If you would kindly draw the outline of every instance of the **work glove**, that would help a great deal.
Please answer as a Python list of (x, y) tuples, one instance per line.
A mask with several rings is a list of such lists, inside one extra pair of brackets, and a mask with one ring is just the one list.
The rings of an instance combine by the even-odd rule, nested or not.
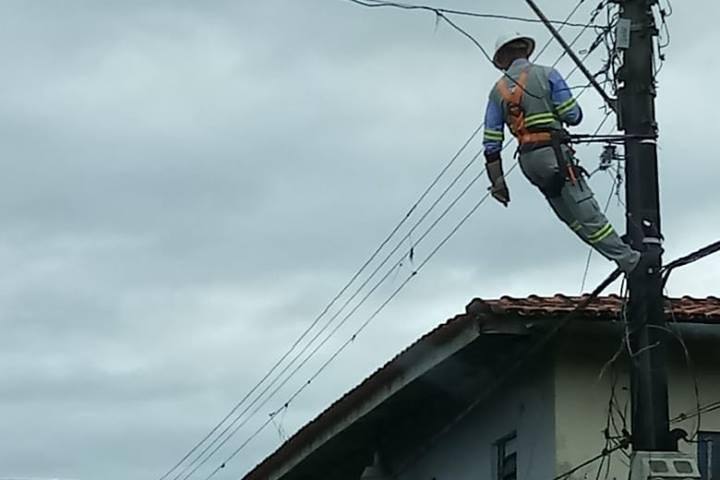
[(504, 177), (500, 152), (496, 152), (492, 153), (485, 153), (486, 161), (486, 169), (491, 185), (489, 189), (493, 198), (507, 207), (510, 201), (509, 192)]

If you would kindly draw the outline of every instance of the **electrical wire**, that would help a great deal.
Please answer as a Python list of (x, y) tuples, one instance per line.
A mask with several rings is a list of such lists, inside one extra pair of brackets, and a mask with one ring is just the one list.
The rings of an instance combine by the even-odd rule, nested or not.
[[(314, 356), (317, 352), (337, 331), (357, 310), (369, 297), (380, 285), (389, 275), (393, 271), (397, 271), (394, 269), (398, 266), (397, 262), (391, 269), (380, 281), (360, 302), (333, 330), (310, 354), (306, 359), (302, 361), (294, 371), (289, 375), (285, 381), (272, 392), (269, 398), (273, 398), (274, 394), (278, 392), (281, 387), (285, 385), (286, 381), (290, 379), (306, 364), (308, 360)], [(438, 221), (442, 219), (457, 202), (461, 198), (466, 194), (469, 189), (484, 173), (483, 171), (473, 179), (470, 183), (450, 205), (441, 215), (425, 234), (421, 236), (417, 243), (413, 244), (413, 248), (426, 237), (430, 230), (436, 226)], [(244, 426), (247, 422), (246, 420), (236, 428), (229, 435), (218, 447), (211, 452), (210, 457), (223, 445), (238, 431), (240, 427)], [(610, 114), (607, 113), (597, 128), (596, 132), (600, 130), (603, 126)], [(297, 394), (292, 397), (290, 401), (294, 400), (297, 395), (304, 390), (304, 388), (309, 384), (305, 384), (297, 393)], [(517, 165), (517, 163), (508, 171), (508, 176)], [(398, 247), (407, 239), (407, 235), (398, 245)], [(288, 408), (288, 402), (286, 402), (281, 408)], [(380, 265), (380, 269), (383, 266), (389, 257), (386, 257), (385, 261)], [(422, 217), (415, 226), (419, 225), (420, 221), (421, 223), (425, 217)], [(401, 290), (407, 282), (407, 281), (400, 285)], [(457, 180), (464, 172), (463, 170), (455, 180)], [(358, 290), (357, 294), (365, 285), (364, 283)], [(272, 415), (276, 415), (279, 410), (270, 414)], [(377, 273), (378, 269), (373, 273), (370, 278), (376, 273)], [(394, 250), (389, 254), (391, 255), (397, 250)], [(252, 417), (257, 411), (249, 415)], [(482, 201), (484, 202), (485, 198), (487, 198), (487, 194)], [(505, 148), (510, 144), (506, 143)], [(418, 271), (416, 270), (411, 277)], [(209, 458), (202, 462), (205, 463)], [(448, 189), (443, 193), (447, 193)], [(353, 296), (351, 299), (355, 297)]]
[[(397, 227), (393, 231), (374, 254), (371, 257), (366, 263), (351, 280), (348, 284), (335, 298), (331, 303), (323, 312), (320, 317), (322, 317), (329, 309), (345, 292), (348, 287), (356, 280), (358, 276), (364, 269), (370, 263), (389, 240), (397, 231), (402, 224), (410, 215), (418, 205), (435, 185), (462, 151), (466, 148), (469, 143), (477, 134), (482, 127), (482, 125), (475, 130), (475, 131), (468, 140), (453, 158), (449, 164), (444, 168), (438, 176), (423, 194), (420, 200), (415, 204)], [(223, 421), (215, 428), (195, 447), (178, 463), (178, 466), (192, 454), (205, 441), (225, 422)], [(294, 349), (305, 337), (307, 334), (306, 332), (296, 343), (294, 347), (278, 362), (278, 365), (283, 362)], [(274, 372), (277, 367), (276, 365), (264, 378), (261, 383), (269, 377)], [(226, 416), (224, 420), (227, 420), (231, 415), (237, 411), (238, 406)], [(313, 326), (308, 329), (308, 333), (317, 323), (319, 317), (316, 322), (314, 322)], [(252, 394), (258, 388), (254, 388), (246, 397)], [(583, 0), (581, 1), (571, 14), (575, 12)], [(450, 22), (448, 22), (462, 32), (460, 28)], [(169, 475), (167, 474), (161, 478), (165, 478)], [(175, 470), (174, 467), (168, 474)], [(473, 38), (466, 34), (469, 38)], [(239, 403), (242, 404), (243, 400)], [(455, 11), (450, 13), (456, 13)], [(481, 49), (480, 45), (478, 45)]]
[[(584, 291), (585, 286), (592, 256), (594, 250), (590, 246), (588, 253), (581, 284), (581, 292)], [(599, 44), (598, 39), (605, 37), (611, 29), (609, 27), (601, 32), (585, 55), (582, 60), (584, 61), (592, 54), (595, 49), (595, 46)], [(612, 113), (608, 108), (603, 119), (592, 135), (593, 137), (597, 136), (600, 131)], [(593, 24), (600, 10), (605, 5), (605, 1), (601, 2), (593, 13), (591, 22)], [(616, 177), (613, 182), (613, 187), (611, 187), (611, 193), (605, 206), (604, 213), (608, 210), (613, 191), (618, 181)], [(581, 92), (576, 97), (576, 101), (588, 90), (591, 84), (585, 84), (582, 88)], [(581, 31), (570, 44), (571, 47), (578, 41), (584, 31)], [(569, 73), (568, 78), (574, 74), (577, 70), (577, 66)]]
[(666, 284), (671, 274), (675, 269), (691, 264), (720, 251), (720, 241), (716, 241), (692, 253), (677, 259), (665, 265), (662, 270), (663, 272), (663, 285)]
[[(255, 415), (299, 372), (337, 332), (358, 310), (385, 281), (395, 269), (397, 262), (372, 288), (333, 329), (263, 401), (255, 410), (231, 431), (226, 436), (199, 464), (190, 474), (191, 475), (203, 465), (243, 427)], [(484, 174), (484, 170), (476, 176), (431, 225), (414, 243), (412, 247), (413, 249), (424, 240), (457, 203)], [(282, 408), (286, 408), (311, 382), (308, 382), (287, 401), (283, 405), (280, 409), (272, 413), (271, 417), (277, 414)], [(262, 396), (258, 396), (256, 400), (249, 408), (253, 407)], [(405, 281), (399, 286), (400, 290), (409, 282)], [(336, 352), (331, 358), (334, 359), (341, 352)], [(489, 194), (481, 199), (481, 203), (485, 201)], [(415, 276), (420, 267), (411, 274)], [(322, 372), (318, 372), (311, 380), (315, 378)], [(234, 425), (242, 416), (238, 416)], [(476, 208), (480, 207), (479, 203)]]
[[(536, 355), (564, 329), (568, 324), (572, 322), (579, 313), (593, 303), (602, 292), (623, 273), (617, 268), (607, 277), (586, 297), (581, 301), (569, 312), (555, 323), (555, 325), (546, 332), (524, 351), (522, 355), (513, 363), (504, 369), (503, 375), (493, 384), (488, 387), (487, 391), (493, 391), (501, 386), (524, 368), (528, 362)], [(396, 479), (403, 473), (423, 458), (426, 451), (440, 438), (448, 432), (475, 410), (485, 398), (481, 396), (468, 405), (427, 442), (418, 451), (410, 460), (401, 465), (394, 475)], [(552, 480), (560, 480), (573, 472), (556, 477)], [(595, 462), (599, 457), (594, 459)]]
[(567, 478), (577, 471), (594, 463), (599, 460), (603, 459), (614, 452), (621, 449), (627, 448), (629, 444), (623, 443), (610, 448), (604, 448), (601, 453), (585, 461), (571, 469), (553, 478), (553, 480), (563, 480)]
[[(614, 445), (616, 441), (619, 443), (624, 439), (629, 439), (630, 437), (627, 426), (627, 402), (623, 409), (620, 408), (617, 399), (617, 387), (619, 380), (616, 362), (626, 350), (626, 341), (628, 325), (626, 314), (627, 310), (628, 294), (624, 280), (620, 288), (620, 293), (623, 300), (619, 314), (619, 322), (622, 323), (623, 331), (619, 346), (615, 352), (607, 362), (603, 366), (598, 377), (598, 382), (602, 379), (606, 371), (610, 370), (611, 379), (605, 430), (606, 449), (608, 445)], [(619, 427), (615, 417), (617, 414), (622, 422), (622, 427)], [(613, 435), (610, 434), (611, 427)], [(627, 457), (627, 452), (623, 452)]]
[(680, 414), (670, 420), (670, 423), (676, 423), (684, 421), (693, 418), (699, 414), (705, 414), (720, 410), (720, 401), (715, 401), (704, 405), (689, 412)]
[[(420, 10), (432, 12), (436, 15), (436, 19), (441, 19), (462, 35), (472, 42), (489, 62), (494, 65), (494, 61), (492, 57), (477, 39), (450, 19), (442, 10), (434, 7), (426, 6), (409, 5), (393, 2), (382, 2), (378, 0), (374, 3), (370, 3), (362, 0), (346, 0), (353, 3), (367, 7), (392, 7), (410, 10)], [(530, 92), (525, 86), (518, 84), (506, 71), (501, 70), (502, 75), (523, 91), (527, 95), (540, 101), (544, 96)]]
[[(390, 269), (360, 301), (302, 362), (291, 372), (279, 386), (275, 388), (249, 416), (231, 431), (227, 433), (242, 417), (246, 413), (259, 402), (262, 397), (282, 376), (309, 348), (319, 336), (351, 301), (367, 284), (412, 233), (415, 229), (451, 188), (473, 161), (473, 159), (450, 185), (404, 238), (400, 240), (395, 248), (356, 291), (353, 295), (341, 308), (322, 328), (313, 338), (278, 375), (273, 382), (264, 389), (249, 406), (228, 425), (213, 442), (202, 451), (183, 472), (187, 472), (193, 464), (200, 462), (183, 480), (187, 479), (203, 465), (223, 446), (275, 395), (332, 337), (352, 316), (385, 281), (407, 255), (403, 255), (399, 261), (394, 265)], [(470, 182), (418, 239), (412, 244), (408, 254), (414, 250), (428, 235), (460, 200), (466, 195), (471, 187), (485, 174), (484, 169), (474, 177)], [(226, 438), (221, 441), (219, 445), (208, 454), (207, 453), (227, 432)], [(511, 142), (507, 142), (504, 148), (508, 147)], [(508, 172), (508, 175), (515, 167), (514, 165)], [(200, 459), (206, 454), (206, 458)]]
[[(589, 246), (586, 262), (582, 279), (580, 292), (582, 293), (584, 291), (594, 249), (592, 246)], [(610, 190), (610, 193), (604, 207), (603, 214), (606, 215), (609, 208), (610, 202), (613, 196), (615, 187), (616, 187), (618, 181), (617, 177), (613, 179), (613, 183)], [(611, 113), (606, 111), (604, 118), (594, 132), (593, 135), (597, 135), (602, 128), (609, 117)]]
[(412, 215), (462, 154), (482, 129), (485, 123), (481, 123), (471, 134), (457, 151), (444, 166), (403, 217), (369, 257), (338, 292), (289, 348), (270, 369), (218, 423), (175, 464), (172, 468), (158, 479), (164, 480), (179, 468), (187, 460), (225, 424), (240, 408), (270, 377), (297, 348), (302, 342), (326, 315), (335, 304), (348, 290), (376, 258)]
[[(594, 249), (591, 245), (588, 250), (586, 261), (582, 278), (580, 293), (583, 293), (588, 275), (592, 257)], [(617, 181), (614, 181), (611, 187), (610, 193), (605, 204), (603, 211), (603, 215), (606, 215), (609, 208), (610, 203), (614, 194), (614, 189)]]
[(671, 40), (670, 28), (667, 22), (667, 18), (672, 15), (672, 6), (668, 1), (668, 9), (663, 8), (658, 1), (656, 5), (660, 19), (660, 27), (658, 35), (655, 37), (655, 41), (657, 48), (657, 61), (659, 65), (655, 67), (654, 76), (657, 77), (661, 72), (664, 66), (666, 58), (665, 50), (670, 46)]
[(549, 21), (542, 11), (535, 2), (534, 0), (524, 0), (528, 5), (543, 22), (547, 28), (561, 45), (571, 58), (576, 65), (594, 88), (609, 108), (614, 111), (617, 109), (616, 100), (612, 99), (596, 80), (572, 48)]
[[(579, 0), (574, 7), (569, 13), (563, 22), (566, 22), (575, 15), (575, 14), (583, 4), (587, 0)], [(534, 54), (536, 59), (542, 56), (552, 43), (555, 38), (551, 35), (549, 39), (541, 49), (541, 50)], [(557, 31), (561, 31), (564, 25), (560, 25)], [(565, 54), (564, 50), (562, 53)]]
[[(528, 23), (543, 23), (542, 21), (534, 18), (516, 16), (500, 14), (494, 14), (480, 13), (469, 11), (436, 7), (427, 5), (411, 4), (397, 2), (377, 0), (347, 0), (366, 7), (392, 7), (409, 10), (422, 10), (435, 12), (439, 12), (450, 15), (465, 16), (477, 18), (514, 21)], [(587, 24), (572, 22), (565, 20), (549, 20), (553, 24), (561, 26), (584, 28), (588, 26)], [(579, 3), (581, 4), (586, 0), (583, 0)]]
[[(437, 252), (477, 210), (489, 197), (489, 193), (482, 198), (440, 244), (435, 248), (424, 262), (408, 276), (405, 280), (393, 293), (346, 342), (342, 344), (314, 374), (279, 408), (271, 413), (268, 419), (254, 432), (215, 469), (206, 479), (210, 479), (215, 475), (269, 425), (273, 417), (283, 410), (288, 408), (295, 399), (356, 339), (358, 334), (368, 326), (381, 312), (417, 274)], [(395, 269), (396, 263), (361, 300), (331, 332), (288, 376), (263, 402), (248, 418), (234, 428), (191, 473), (191, 475), (213, 457), (219, 450), (223, 446), (282, 388), (320, 349), (376, 290)], [(484, 175), (484, 171), (475, 177), (444, 211), (421, 237), (413, 244), (413, 248), (424, 239), (427, 235), (469, 190), (476, 181)], [(517, 165), (517, 161), (508, 171), (506, 176), (510, 175)], [(504, 148), (509, 147), (507, 142)], [(604, 124), (605, 118), (599, 128)]]
[[(343, 320), (333, 331), (317, 348), (307, 357), (305, 361), (304, 361), (292, 372), (288, 378), (288, 379), (292, 377), (307, 361), (310, 358), (318, 351), (320, 347), (322, 347), (325, 343), (349, 318), (349, 316), (353, 314), (362, 303), (372, 294), (379, 285), (375, 285), (377, 286), (372, 290), (371, 290), (369, 294), (365, 296), (357, 306), (357, 307), (350, 312)], [(466, 188), (447, 209), (443, 213), (439, 218), (438, 220), (439, 220), (445, 216), (449, 210), (449, 209), (453, 207), (456, 202), (466, 193), (470, 186), (475, 183), (476, 180), (480, 178), (480, 176), (485, 173), (481, 171), (481, 174), (475, 177), (471, 183)], [(605, 116), (596, 130), (596, 133), (602, 128), (609, 117), (611, 113), (607, 112)], [(566, 53), (567, 52), (563, 52), (555, 63), (556, 65), (560, 60)], [(514, 169), (517, 164), (517, 162), (508, 172), (508, 174)], [(274, 391), (277, 392), (279, 388), (283, 386), (286, 383), (284, 383)], [(424, 239), (426, 235), (423, 235), (420, 239), (419, 241), (423, 241), (421, 240)], [(423, 216), (416, 225), (417, 226), (424, 218)], [(288, 404), (286, 404), (288, 403), (284, 404), (282, 408), (287, 408)], [(381, 279), (381, 283), (386, 278), (387, 278), (387, 275)], [(404, 282), (401, 286), (400, 288), (404, 287), (404, 285), (408, 282)], [(392, 272), (396, 266), (397, 268), (397, 263), (391, 270)], [(436, 223), (431, 226), (432, 229), (437, 223), (437, 220)], [(400, 241), (402, 242), (407, 239), (407, 235), (406, 238)], [(447, 193), (448, 189), (446, 189), (446, 191), (442, 194)], [(459, 174), (461, 175), (465, 172), (463, 171)], [(506, 144), (504, 148), (505, 148), (509, 145), (507, 144)], [(456, 180), (460, 177), (459, 176), (454, 179)], [(576, 37), (575, 41), (580, 38)], [(483, 198), (483, 200), (488, 197), (487, 196)], [(302, 390), (302, 389), (297, 393), (299, 394)], [(237, 432), (237, 428), (233, 431)], [(364, 285), (359, 288), (362, 288), (366, 285)], [(377, 268), (376, 270), (373, 274), (377, 272)], [(274, 414), (278, 413), (277, 412), (277, 411), (273, 413)], [(395, 249), (391, 254), (395, 252)], [(384, 261), (382, 265), (380, 266), (384, 265)], [(304, 390), (305, 386), (303, 386)], [(271, 394), (272, 398), (273, 394)], [(294, 399), (295, 395), (292, 399)], [(413, 272), (416, 273), (417, 271)], [(213, 451), (217, 451), (217, 448), (216, 450)], [(245, 422), (244, 421), (243, 426)], [(225, 443), (224, 441), (223, 444)]]
[[(349, 339), (342, 344), (299, 389), (294, 392), (281, 408), (271, 413), (271, 417), (288, 407), (324, 370), (351, 344), (355, 341), (358, 336), (387, 306), (405, 287), (427, 264), (438, 252), (458, 231), (490, 196), (490, 193), (486, 193), (470, 210), (461, 220), (443, 239), (430, 253), (425, 259), (392, 293), (360, 326)], [(211, 472), (211, 474), (204, 480), (208, 480), (213, 477), (244, 448), (247, 444), (264, 430), (270, 422), (266, 421), (244, 442), (225, 459), (221, 465)], [(517, 163), (508, 170), (508, 175), (517, 167)]]
[[(310, 348), (362, 291), (411, 236), (476, 161), (480, 155), (479, 151), (463, 168), (404, 236), (398, 242), (363, 282), (329, 319), (325, 322), (274, 378), (271, 382), (267, 384), (251, 403), (247, 406), (208, 444), (172, 480), (176, 480), (189, 478), (189, 476), (182, 477), (210, 451), (227, 433), (231, 438), (235, 433), (228, 433), (262, 398), (282, 377)], [(375, 290), (387, 279), (390, 273), (397, 270), (400, 264), (414, 249), (450, 210), (446, 209), (437, 221), (418, 241), (413, 243), (409, 251), (398, 260), (381, 280), (353, 309), (341, 322), (339, 326), (322, 342), (300, 366), (301, 367), (329, 340), (330, 336), (352, 316)], [(484, 174), (484, 169), (475, 177), (456, 200), (451, 204), (451, 208), (464, 196), (472, 185)], [(285, 382), (270, 394), (271, 398)], [(297, 368), (286, 380), (291, 378), (297, 370)], [(248, 421), (244, 421), (239, 426), (244, 426)], [(258, 412), (252, 412), (249, 417), (253, 416)], [(289, 356), (285, 356), (282, 360), (286, 360)], [(236, 432), (239, 428), (235, 428), (232, 432)], [(198, 469), (193, 469), (190, 475)]]
[(689, 349), (680, 329), (679, 324), (675, 316), (675, 313), (672, 305), (672, 301), (668, 299), (668, 304), (671, 315), (672, 322), (676, 329), (665, 328), (678, 342), (682, 348), (687, 368), (693, 382), (693, 391), (695, 398), (697, 415), (697, 419), (695, 431), (691, 437), (690, 440), (697, 438), (701, 430), (702, 419), (699, 382), (696, 368)]

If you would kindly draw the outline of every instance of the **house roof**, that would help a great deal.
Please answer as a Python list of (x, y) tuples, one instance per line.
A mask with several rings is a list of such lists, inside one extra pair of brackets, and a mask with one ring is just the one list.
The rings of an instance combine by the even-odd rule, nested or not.
[[(505, 296), (495, 300), (474, 299), (468, 306), (469, 311), (485, 311), (497, 314), (513, 314), (530, 317), (549, 317), (566, 314), (573, 310), (580, 301), (587, 299), (588, 295), (573, 297), (558, 294), (552, 297), (542, 297), (534, 295), (524, 298), (516, 298)], [(688, 296), (670, 299), (666, 305), (666, 313), (669, 317), (679, 321), (707, 323), (720, 323), (720, 298), (715, 297), (695, 298)], [(612, 316), (617, 315), (622, 307), (624, 299), (616, 294), (598, 298), (582, 311), (582, 316), (586, 318)]]
[[(309, 455), (313, 447), (308, 447), (329, 438), (342, 428), (341, 423), (369, 399), (378, 395), (392, 395), (393, 391), (389, 386), (400, 378), (407, 375), (407, 370), (430, 352), (454, 341), (469, 328), (478, 329), (478, 334), (482, 334), (482, 325), (491, 323), (493, 319), (505, 319), (509, 317), (533, 319), (548, 319), (561, 318), (576, 308), (587, 296), (567, 296), (559, 294), (550, 297), (531, 296), (523, 298), (504, 296), (498, 299), (486, 300), (476, 298), (467, 305), (465, 313), (456, 316), (439, 325), (416, 341), (331, 405), (327, 409), (292, 436), (272, 454), (244, 476), (242, 480), (265, 480), (283, 476), (278, 473), (292, 468), (291, 463), (300, 461), (297, 456)], [(720, 297), (696, 298), (685, 296), (681, 298), (668, 299), (665, 310), (668, 318), (679, 322), (720, 324)], [(609, 320), (617, 317), (625, 300), (617, 294), (598, 298), (577, 314), (580, 320)]]

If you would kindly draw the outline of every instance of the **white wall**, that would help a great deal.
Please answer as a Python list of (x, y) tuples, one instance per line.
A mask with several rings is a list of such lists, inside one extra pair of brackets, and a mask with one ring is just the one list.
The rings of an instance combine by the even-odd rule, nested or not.
[(493, 445), (495, 441), (515, 430), (517, 434), (518, 466), (518, 479), (523, 480), (549, 480), (554, 472), (553, 452), (554, 448), (553, 381), (551, 366), (541, 373), (529, 375), (524, 379), (502, 389), (477, 408), (441, 438), (414, 467), (406, 471), (400, 478), (406, 480), (493, 480), (495, 458)]
[[(516, 429), (518, 438), (518, 480), (550, 480), (600, 453), (605, 444), (603, 433), (606, 423), (611, 381), (610, 370), (600, 379), (601, 369), (620, 345), (615, 337), (610, 337), (606, 327), (589, 334), (585, 326), (582, 332), (571, 332), (558, 342), (554, 366), (541, 367), (496, 393), (439, 439), (423, 458), (399, 477), (404, 480), (494, 480), (494, 442)], [(700, 405), (720, 400), (720, 338), (707, 327), (702, 332), (692, 327), (683, 333), (693, 359), (700, 390)], [(669, 370), (671, 418), (681, 413), (694, 410), (696, 403), (692, 376), (679, 349), (671, 353)], [(627, 480), (629, 461), (620, 451), (610, 457), (609, 470), (602, 469), (601, 479)], [(629, 377), (620, 361), (616, 386), (616, 401), (622, 406), (627, 405), (629, 423), (630, 407), (628, 402)], [(720, 410), (702, 417), (702, 431), (720, 431)], [(569, 480), (594, 480), (598, 471), (599, 461), (572, 474)], [(693, 433), (696, 429), (696, 419), (671, 425)], [(681, 449), (695, 453), (696, 444), (684, 444)]]
[[(567, 338), (558, 350), (555, 380), (555, 443), (557, 447), (556, 474), (560, 474), (600, 453), (605, 443), (602, 431), (605, 427), (611, 383), (609, 373), (599, 380), (600, 370), (618, 346), (617, 342), (608, 342), (601, 337), (594, 343), (589, 339)], [(720, 342), (720, 338), (706, 337), (699, 339), (697, 330), (687, 329), (683, 334), (694, 362), (700, 390), (700, 404), (720, 400)], [(673, 351), (670, 359), (669, 376), (670, 417), (695, 409), (696, 401), (692, 378), (681, 351)], [(625, 480), (628, 475), (628, 459), (619, 452), (611, 456), (609, 479)], [(629, 378), (626, 369), (622, 368), (617, 386), (617, 397), (620, 404), (625, 404), (628, 399)], [(720, 431), (720, 410), (702, 417), (701, 429), (707, 431)], [(599, 462), (575, 472), (571, 479), (595, 479)], [(697, 429), (696, 420), (672, 424), (673, 428), (680, 427), (692, 434)], [(696, 453), (696, 445), (681, 442), (681, 450)], [(607, 471), (603, 470), (600, 478), (604, 478)]]

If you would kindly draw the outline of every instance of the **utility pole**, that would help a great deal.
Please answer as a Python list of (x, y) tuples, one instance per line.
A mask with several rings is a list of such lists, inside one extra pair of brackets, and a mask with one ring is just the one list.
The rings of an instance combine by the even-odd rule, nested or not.
[(657, 129), (655, 117), (654, 39), (657, 34), (652, 7), (658, 0), (613, 0), (621, 5), (621, 22), (625, 32), (618, 32), (620, 47), (624, 49), (623, 64), (620, 75), (619, 104), (619, 125), (628, 137), (625, 141), (625, 158), (627, 213), (627, 229), (634, 249), (647, 252), (641, 266), (629, 278), (630, 295), (628, 309), (630, 327), (632, 416), (632, 442), (634, 451), (672, 451), (676, 449), (669, 430), (668, 393), (665, 341), (667, 327), (664, 314), (663, 286), (660, 271), (662, 263), (662, 245), (656, 141)]

